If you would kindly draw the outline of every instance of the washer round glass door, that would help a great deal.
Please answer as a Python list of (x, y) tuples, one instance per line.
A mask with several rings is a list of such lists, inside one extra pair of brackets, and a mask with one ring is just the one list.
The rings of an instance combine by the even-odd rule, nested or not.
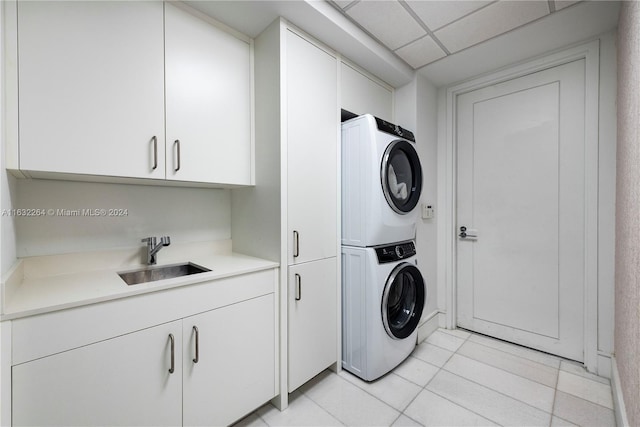
[(420, 197), (422, 184), (422, 171), (417, 152), (411, 143), (405, 140), (397, 140), (390, 143), (386, 149), (382, 158), (381, 171), (381, 180), (383, 192), (390, 207), (396, 212), (400, 214), (406, 214), (412, 211), (418, 203)]
[(425, 289), (423, 277), (416, 266), (407, 262), (403, 262), (394, 268), (389, 277), (385, 285), (382, 301), (382, 316), (385, 329), (390, 336), (395, 339), (403, 339), (412, 334), (417, 327), (421, 317), (425, 301)]

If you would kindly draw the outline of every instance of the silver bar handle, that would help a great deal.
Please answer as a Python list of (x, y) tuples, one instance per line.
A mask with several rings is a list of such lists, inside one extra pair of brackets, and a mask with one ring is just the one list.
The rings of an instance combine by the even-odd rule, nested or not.
[[(469, 229), (465, 226), (461, 226), (460, 228), (460, 232), (458, 236), (462, 239), (477, 239), (478, 235), (476, 230), (473, 230)], [(472, 234), (472, 233), (476, 233), (477, 234)]]
[(174, 171), (176, 172), (180, 170), (181, 166), (181, 159), (180, 144), (180, 140), (178, 139), (174, 141), (174, 146), (176, 146), (177, 150), (177, 166)]
[(169, 338), (171, 343), (171, 365), (169, 371), (170, 374), (173, 374), (175, 370), (175, 339), (173, 335), (174, 334), (169, 334)]
[(195, 332), (195, 358), (193, 359), (193, 363), (198, 363), (199, 361), (199, 331), (197, 327), (198, 326), (193, 326), (192, 330)]
[(152, 171), (153, 170), (157, 169), (158, 163), (158, 153), (157, 140), (157, 136), (154, 135), (152, 138), (154, 149), (154, 166), (152, 167)]
[(300, 275), (296, 273), (295, 276), (295, 299), (296, 301), (300, 301), (301, 299), (301, 277)]
[(294, 247), (293, 256), (295, 258), (299, 256), (299, 235), (298, 231), (293, 230)]

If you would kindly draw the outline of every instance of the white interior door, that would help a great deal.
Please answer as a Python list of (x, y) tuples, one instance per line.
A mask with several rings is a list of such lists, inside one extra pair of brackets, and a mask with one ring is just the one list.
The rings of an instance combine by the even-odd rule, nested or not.
[(460, 95), (457, 100), (457, 141), (458, 147), (457, 218), (458, 234), (466, 226), (467, 237), (457, 237), (457, 324), (462, 327), (583, 362), (585, 255), (585, 196), (584, 119), (585, 61), (580, 60)]

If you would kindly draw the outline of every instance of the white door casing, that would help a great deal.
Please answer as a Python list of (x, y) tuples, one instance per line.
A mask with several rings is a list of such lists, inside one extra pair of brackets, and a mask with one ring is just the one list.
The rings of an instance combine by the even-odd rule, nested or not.
[(457, 99), (457, 132), (458, 164), (457, 209), (458, 229), (465, 224), (476, 238), (458, 238), (457, 255), (458, 312), (457, 321), (459, 326), (577, 360), (583, 361), (584, 207), (584, 59), (462, 94)]
[(597, 339), (598, 277), (598, 236), (597, 232), (598, 216), (598, 136), (600, 60), (599, 55), (599, 39), (580, 45), (461, 83), (443, 90), (440, 97), (440, 105), (442, 130), (439, 134), (438, 145), (439, 161), (443, 166), (438, 172), (438, 202), (442, 207), (438, 212), (438, 287), (443, 296), (446, 328), (455, 328), (457, 316), (457, 281), (456, 268), (458, 231), (456, 214), (457, 210), (456, 189), (457, 183), (456, 102), (459, 95), (471, 91), (581, 59), (585, 59), (585, 145), (584, 160), (585, 168), (584, 179), (585, 185), (584, 238), (584, 364), (589, 371), (596, 372), (598, 355)]

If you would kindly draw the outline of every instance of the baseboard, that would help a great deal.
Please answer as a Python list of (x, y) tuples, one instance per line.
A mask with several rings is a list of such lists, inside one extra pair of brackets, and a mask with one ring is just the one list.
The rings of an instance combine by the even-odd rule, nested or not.
[(612, 370), (612, 362), (610, 353), (599, 352), (597, 356), (597, 375), (607, 378), (611, 379), (612, 377), (611, 368)]
[(420, 343), (430, 336), (433, 332), (439, 328), (441, 324), (441, 319), (439, 318), (444, 316), (444, 314), (436, 310), (423, 318), (423, 322), (418, 328), (418, 334), (417, 343)]
[(629, 422), (627, 418), (625, 404), (620, 382), (620, 378), (618, 370), (615, 356), (611, 356), (611, 369), (612, 373), (611, 380), (612, 394), (613, 392), (614, 410), (617, 427), (625, 427), (629, 426)]

